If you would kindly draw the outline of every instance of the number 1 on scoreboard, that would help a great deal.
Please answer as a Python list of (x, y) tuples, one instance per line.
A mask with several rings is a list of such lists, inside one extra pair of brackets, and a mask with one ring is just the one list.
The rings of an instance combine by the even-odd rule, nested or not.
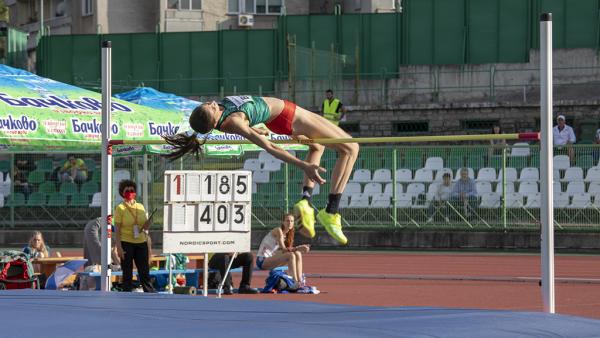
[(201, 195), (200, 201), (205, 202), (211, 202), (215, 201), (216, 197), (215, 181), (216, 175), (213, 173), (203, 173), (200, 175)]
[(172, 174), (168, 176), (169, 180), (168, 182), (169, 190), (168, 189), (169, 195), (167, 201), (185, 201), (185, 176), (181, 174)]

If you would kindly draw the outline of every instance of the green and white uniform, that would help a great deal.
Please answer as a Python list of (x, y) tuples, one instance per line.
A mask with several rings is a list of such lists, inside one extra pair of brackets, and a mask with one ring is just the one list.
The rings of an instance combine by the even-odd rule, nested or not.
[(262, 123), (266, 123), (270, 117), (270, 111), (269, 107), (261, 97), (253, 96), (228, 96), (221, 100), (223, 101), (219, 104), (225, 108), (217, 124), (216, 129), (220, 130), (221, 125), (228, 116), (235, 112), (242, 112), (247, 116), (251, 126)]

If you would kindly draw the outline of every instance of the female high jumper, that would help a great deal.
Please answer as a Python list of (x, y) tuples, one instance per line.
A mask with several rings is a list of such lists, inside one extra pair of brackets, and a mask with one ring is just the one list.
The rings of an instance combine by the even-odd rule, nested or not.
[[(314, 225), (315, 221), (314, 210), (309, 203), (315, 183), (324, 184), (325, 180), (318, 174), (327, 171), (319, 165), (325, 148), (320, 144), (308, 144), (309, 150), (305, 160), (300, 160), (271, 142), (265, 137), (269, 134), (266, 129), (252, 127), (262, 122), (274, 133), (286, 135), (299, 139), (330, 138), (352, 138), (345, 131), (316, 114), (285, 100), (269, 97), (245, 96), (227, 96), (220, 102), (207, 102), (195, 108), (189, 119), (190, 126), (196, 133), (182, 133), (164, 137), (175, 149), (168, 157), (175, 160), (187, 153), (198, 154), (204, 142), (197, 139), (197, 133), (207, 134), (216, 129), (227, 133), (238, 134), (264, 149), (278, 159), (297, 166), (304, 171), (302, 199), (294, 205), (294, 211), (301, 219), (302, 224), (301, 233), (311, 238), (315, 236)], [(330, 235), (341, 244), (347, 244), (347, 239), (342, 231), (341, 216), (338, 212), (340, 200), (358, 155), (359, 147), (357, 143), (326, 144), (338, 153), (331, 178), (331, 185), (326, 208), (320, 210), (316, 217)]]

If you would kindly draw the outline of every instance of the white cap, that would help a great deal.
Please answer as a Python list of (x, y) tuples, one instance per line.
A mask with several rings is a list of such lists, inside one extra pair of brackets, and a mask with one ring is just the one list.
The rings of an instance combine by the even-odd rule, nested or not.
[(558, 117), (557, 115), (557, 120), (563, 119), (561, 120), (566, 120), (564, 116), (565, 115), (559, 115)]

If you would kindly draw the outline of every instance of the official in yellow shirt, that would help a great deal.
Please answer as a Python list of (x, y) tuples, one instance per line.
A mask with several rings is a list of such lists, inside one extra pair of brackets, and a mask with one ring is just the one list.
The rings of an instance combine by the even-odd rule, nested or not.
[(343, 105), (341, 101), (333, 96), (333, 92), (330, 88), (326, 92), (326, 98), (323, 102), (321, 111), (322, 111), (324, 117), (332, 123), (339, 126), (339, 122), (345, 117), (346, 109)]
[(119, 183), (119, 194), (123, 197), (124, 201), (117, 206), (114, 213), (115, 236), (117, 251), (121, 260), (121, 266), (123, 273), (123, 291), (132, 292), (133, 263), (134, 261), (138, 271), (138, 278), (142, 287), (145, 292), (156, 292), (150, 280), (149, 269), (149, 251), (147, 243), (147, 231), (152, 221), (147, 218), (144, 206), (136, 201), (136, 183), (130, 180), (124, 180)]

